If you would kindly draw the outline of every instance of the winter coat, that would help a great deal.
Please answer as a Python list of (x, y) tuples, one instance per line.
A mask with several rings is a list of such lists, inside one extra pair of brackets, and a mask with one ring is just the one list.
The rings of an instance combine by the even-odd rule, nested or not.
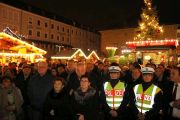
[(44, 113), (43, 111), (44, 120), (66, 120), (70, 119), (69, 117), (71, 116), (71, 112), (69, 108), (70, 108), (67, 95), (66, 95), (64, 90), (59, 93), (55, 93), (54, 90), (52, 90), (48, 93), (44, 106)]
[(24, 100), (24, 102), (23, 106), (25, 106), (29, 105), (29, 99), (27, 93), (27, 89), (30, 78), (32, 75), (31, 73), (25, 80), (25, 78), (23, 72), (21, 71), (17, 76), (14, 81), (16, 86), (20, 89)]
[(72, 92), (70, 102), (72, 103), (70, 103), (72, 108), (73, 114), (75, 120), (78, 120), (78, 114), (80, 114), (84, 115), (85, 120), (97, 120), (98, 118), (99, 109), (98, 104), (99, 106), (98, 99), (98, 94), (94, 88), (89, 88), (87, 92), (83, 93), (79, 87), (77, 90), (76, 88), (76, 90)]
[[(8, 89), (3, 88), (2, 84), (1, 86), (0, 84), (0, 120), (16, 120), (16, 114), (17, 116), (20, 111), (21, 111), (21, 107), (23, 103), (23, 99), (21, 93), (19, 89), (13, 85)], [(9, 109), (11, 110), (6, 110)]]
[(52, 88), (52, 84), (53, 78), (50, 73), (47, 72), (44, 76), (41, 76), (37, 73), (32, 76), (28, 84), (28, 98), (29, 96), (30, 104), (32, 109), (38, 111), (42, 111), (43, 105), (45, 101), (47, 95)]

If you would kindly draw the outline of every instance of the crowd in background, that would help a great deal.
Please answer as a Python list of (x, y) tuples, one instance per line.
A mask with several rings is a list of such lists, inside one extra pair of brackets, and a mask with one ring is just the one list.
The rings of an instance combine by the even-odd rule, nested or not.
[[(133, 112), (131, 108), (131, 105), (127, 103), (121, 111), (116, 112), (124, 117), (114, 119), (113, 116), (116, 116), (115, 113), (109, 113), (108, 108), (106, 108), (105, 102), (103, 94), (104, 83), (110, 79), (109, 71), (109, 67), (115, 65), (119, 65), (116, 63), (111, 63), (108, 61), (97, 61), (96, 63), (81, 61), (68, 60), (66, 64), (60, 63), (53, 63), (41, 62), (30, 64), (26, 63), (26, 62), (23, 58), (20, 64), (15, 63), (11, 63), (7, 66), (0, 66), (0, 74), (1, 78), (0, 89), (0, 120), (104, 120), (133, 119)], [(156, 65), (152, 63), (147, 63), (145, 67), (150, 67), (155, 70), (153, 80), (152, 82), (159, 87), (162, 91), (162, 96), (161, 100), (158, 104), (163, 104), (157, 114), (159, 119), (171, 119), (172, 115), (169, 111), (173, 107), (170, 106), (172, 94), (171, 92), (173, 88), (174, 83), (178, 83), (180, 88), (180, 68), (176, 66), (166, 66), (163, 64)], [(143, 83), (143, 79), (142, 75), (141, 66), (137, 62), (133, 62), (126, 66), (120, 66), (121, 69), (120, 74), (118, 80), (124, 83), (127, 89), (132, 89), (138, 84)], [(180, 108), (180, 101), (176, 102), (178, 109)], [(107, 114), (109, 114), (113, 117), (109, 118), (108, 119)], [(152, 119), (150, 118), (136, 118), (139, 119)]]

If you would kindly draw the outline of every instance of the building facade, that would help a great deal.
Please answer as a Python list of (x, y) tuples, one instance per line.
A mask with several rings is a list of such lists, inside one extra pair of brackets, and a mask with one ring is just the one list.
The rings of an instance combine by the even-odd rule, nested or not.
[(97, 32), (92, 31), (75, 26), (77, 25), (69, 24), (65, 23), (57, 20), (40, 15), (28, 11), (17, 8), (3, 3), (0, 3), (0, 31), (2, 31), (7, 27), (8, 27), (12, 30), (20, 34), (27, 36), (27, 41), (34, 45), (43, 49), (47, 51), (49, 56), (53, 54), (54, 54), (60, 50), (60, 48), (67, 49), (74, 47), (76, 48), (80, 48), (86, 50), (88, 49), (100, 51), (100, 34)]

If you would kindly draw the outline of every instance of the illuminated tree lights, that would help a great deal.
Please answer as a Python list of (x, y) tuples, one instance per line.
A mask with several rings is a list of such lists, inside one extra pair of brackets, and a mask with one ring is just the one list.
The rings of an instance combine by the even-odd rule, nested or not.
[(161, 26), (159, 26), (159, 24), (156, 10), (154, 9), (156, 8), (152, 8), (152, 1), (150, 0), (144, 0), (145, 7), (143, 10), (142, 8), (141, 21), (139, 21), (139, 26), (137, 31), (136, 32), (136, 36), (135, 34), (134, 40), (152, 40), (157, 39), (161, 34), (162, 36), (163, 31), (163, 27)]

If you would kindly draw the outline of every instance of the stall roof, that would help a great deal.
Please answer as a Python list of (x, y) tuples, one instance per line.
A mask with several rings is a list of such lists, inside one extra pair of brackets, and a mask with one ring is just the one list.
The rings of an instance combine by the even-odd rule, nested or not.
[(21, 48), (24, 47), (31, 51), (35, 52), (36, 53), (42, 54), (43, 55), (47, 53), (46, 51), (39, 48), (28, 43), (24, 41), (14, 37), (10, 35), (3, 32), (0, 32), (0, 40), (3, 40), (13, 44), (17, 46), (15, 46), (11, 49), (15, 50), (16, 49), (17, 51), (20, 46)]
[(73, 49), (69, 50), (66, 50), (62, 51), (51, 57), (53, 59), (72, 59), (76, 54), (80, 52), (83, 56), (84, 57), (87, 59), (86, 55), (84, 53), (81, 49)]
[(88, 51), (84, 52), (80, 49), (72, 49), (70, 50), (66, 50), (62, 51), (51, 57), (53, 59), (72, 59), (76, 54), (80, 52), (83, 56), (84, 58), (89, 59), (90, 59), (93, 54), (98, 60), (100, 59), (95, 51)]

